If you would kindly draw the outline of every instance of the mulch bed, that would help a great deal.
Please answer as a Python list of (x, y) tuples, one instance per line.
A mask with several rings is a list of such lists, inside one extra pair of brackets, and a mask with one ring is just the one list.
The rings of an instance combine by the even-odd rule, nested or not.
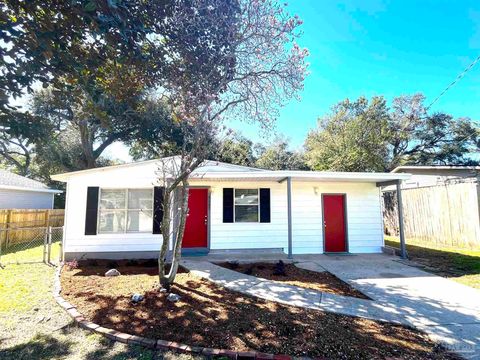
[(254, 276), (284, 283), (300, 287), (338, 295), (348, 296), (370, 300), (370, 298), (327, 271), (321, 272), (310, 271), (296, 267), (294, 264), (284, 263), (284, 274), (275, 274), (278, 272), (277, 263), (268, 263), (264, 262), (252, 263), (223, 262), (215, 264), (231, 270)]
[[(174, 303), (166, 300), (166, 294), (158, 291), (157, 269), (146, 264), (128, 266), (124, 263), (118, 263), (116, 267), (123, 275), (109, 278), (103, 276), (108, 267), (100, 262), (93, 266), (81, 263), (77, 269), (64, 269), (61, 277), (63, 297), (76, 306), (78, 310), (92, 322), (127, 333), (204, 347), (230, 349), (238, 351), (253, 350), (261, 352), (296, 356), (325, 357), (329, 359), (383, 359), (387, 357), (415, 359), (458, 359), (443, 348), (433, 342), (422, 332), (402, 326), (304, 309), (256, 299), (218, 286), (207, 280), (199, 278), (181, 268), (171, 292), (181, 295), (181, 300)], [(145, 294), (145, 300), (137, 305), (131, 304), (130, 299), (133, 293)]]

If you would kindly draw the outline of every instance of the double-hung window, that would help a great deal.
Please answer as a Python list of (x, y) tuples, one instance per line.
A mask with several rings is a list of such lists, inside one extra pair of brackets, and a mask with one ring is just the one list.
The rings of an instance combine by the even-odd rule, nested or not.
[(153, 198), (153, 189), (101, 189), (100, 192), (98, 218), (98, 225), (99, 233), (119, 233), (142, 232), (152, 232), (153, 220), (152, 221)]
[(235, 222), (259, 222), (259, 193), (258, 189), (234, 189), (234, 216)]

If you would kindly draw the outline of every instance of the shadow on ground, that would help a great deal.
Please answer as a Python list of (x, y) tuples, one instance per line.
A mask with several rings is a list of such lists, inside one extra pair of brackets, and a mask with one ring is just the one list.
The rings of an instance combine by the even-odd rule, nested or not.
[[(480, 255), (478, 256), (470, 255), (457, 252), (454, 249), (450, 250), (442, 250), (407, 244), (407, 250), (409, 258), (414, 261), (425, 267), (425, 270), (432, 272), (441, 276), (450, 277), (460, 277), (466, 275), (476, 275), (480, 274)], [(387, 245), (398, 248), (398, 242), (385, 240)]]
[[(95, 275), (104, 272), (104, 267), (97, 269), (92, 267), (66, 271), (62, 276), (63, 295), (93, 322), (124, 332), (200, 346), (231, 349), (239, 351), (254, 350), (262, 352), (300, 356), (324, 356), (328, 358), (380, 358), (401, 356), (412, 359), (437, 359), (456, 358), (427, 338), (423, 333), (406, 327), (289, 306), (245, 296), (218, 286), (209, 281), (184, 273), (178, 275), (173, 291), (181, 296), (181, 300), (173, 303), (166, 300), (166, 295), (158, 291), (158, 279), (151, 270), (119, 266), (120, 273), (127, 275), (111, 278)], [(131, 305), (130, 298), (135, 291), (145, 295), (145, 300), (141, 304)]]

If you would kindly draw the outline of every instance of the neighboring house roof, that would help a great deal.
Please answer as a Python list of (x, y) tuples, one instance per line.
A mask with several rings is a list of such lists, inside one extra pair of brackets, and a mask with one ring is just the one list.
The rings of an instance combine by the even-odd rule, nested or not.
[[(207, 160), (189, 176), (191, 180), (199, 179), (218, 180), (270, 180), (279, 181), (288, 177), (302, 181), (338, 181), (361, 182), (378, 182), (402, 179), (408, 179), (410, 174), (379, 173), (365, 172), (334, 172), (312, 171), (294, 171), (282, 170), (274, 171), (230, 164), (211, 160)], [(140, 166), (151, 163), (159, 163), (163, 161), (174, 159), (175, 157), (145, 161), (106, 167), (90, 169), (86, 170), (54, 175), (52, 179), (59, 181), (67, 181), (69, 177), (90, 172), (99, 172), (112, 170), (120, 168)]]
[(8, 171), (0, 169), (0, 189), (20, 190), (24, 191), (41, 192), (61, 193), (62, 191), (49, 188), (48, 186), (38, 181), (27, 178), (23, 176), (18, 175)]
[[(407, 181), (403, 181), (402, 185), (402, 189), (406, 189), (428, 187), (432, 186), (467, 182), (478, 181), (480, 174), (480, 166), (456, 166), (438, 165), (418, 166), (409, 165), (405, 166), (400, 166), (391, 171), (394, 173), (398, 174), (403, 173), (408, 173), (412, 176)], [(395, 190), (396, 187), (388, 186), (381, 189), (384, 191), (388, 191)]]
[(463, 170), (466, 171), (480, 171), (480, 166), (457, 166), (437, 165), (432, 165), (428, 166), (398, 166), (390, 172), (394, 173), (414, 171), (430, 170), (453, 171)]

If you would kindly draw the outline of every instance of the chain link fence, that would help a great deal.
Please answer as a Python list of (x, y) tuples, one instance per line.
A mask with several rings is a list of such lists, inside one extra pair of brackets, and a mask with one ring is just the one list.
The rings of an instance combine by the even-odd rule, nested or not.
[(0, 265), (15, 264), (37, 263), (58, 264), (62, 259), (63, 227), (30, 227), (28, 228), (14, 228), (0, 229)]

